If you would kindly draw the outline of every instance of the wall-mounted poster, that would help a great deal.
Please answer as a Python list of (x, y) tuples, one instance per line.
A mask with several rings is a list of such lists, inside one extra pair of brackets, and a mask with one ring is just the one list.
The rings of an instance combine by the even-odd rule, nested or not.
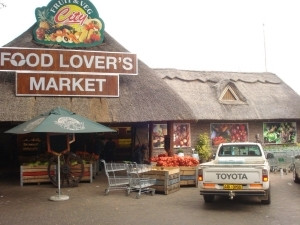
[(164, 143), (165, 139), (164, 136), (167, 135), (167, 124), (154, 124), (153, 126), (153, 130), (152, 134), (153, 138), (153, 147), (156, 148), (164, 148)]
[(190, 147), (190, 124), (188, 123), (174, 123), (174, 128), (173, 126), (174, 131), (173, 135), (174, 145), (175, 148), (186, 147)]
[(263, 131), (264, 143), (267, 144), (279, 144), (296, 143), (296, 122), (283, 122), (279, 123), (263, 123)]
[(211, 136), (212, 144), (213, 146), (217, 146), (222, 143), (231, 142), (244, 142), (248, 141), (248, 127), (246, 123), (233, 123), (235, 124), (229, 123), (215, 123), (211, 124)]

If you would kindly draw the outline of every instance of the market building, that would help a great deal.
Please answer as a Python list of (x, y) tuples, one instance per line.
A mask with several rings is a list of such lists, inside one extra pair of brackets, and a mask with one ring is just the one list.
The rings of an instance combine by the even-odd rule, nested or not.
[[(36, 146), (35, 140), (41, 140), (34, 135), (17, 135), (5, 134), (4, 132), (20, 123), (28, 120), (55, 107), (60, 106), (92, 120), (109, 126), (119, 132), (103, 138), (111, 138), (117, 143), (117, 149), (115, 153), (115, 160), (130, 160), (133, 147), (138, 144), (149, 144), (149, 126), (154, 122), (158, 121), (167, 122), (181, 120), (192, 120), (193, 116), (188, 106), (165, 82), (161, 81), (155, 72), (144, 63), (137, 59), (136, 55), (130, 53), (107, 33), (101, 30), (97, 33), (95, 27), (98, 22), (104, 30), (104, 22), (94, 14), (94, 22), (89, 21), (85, 26), (93, 26), (93, 33), (99, 35), (100, 39), (83, 40), (82, 33), (88, 38), (85, 28), (76, 42), (63, 42), (60, 38), (69, 38), (70, 34), (65, 25), (60, 29), (48, 28), (53, 21), (45, 22), (45, 18), (39, 18), (48, 9), (43, 7), (36, 10), (37, 23), (1, 49), (1, 77), (1, 104), (3, 105), (0, 118), (1, 122), (1, 158), (5, 164), (18, 159), (19, 163), (30, 160), (22, 156), (36, 156), (40, 149), (36, 147), (29, 148), (28, 145)], [(101, 83), (95, 79), (105, 80), (103, 90), (99, 89), (98, 94), (94, 89)], [(70, 79), (76, 79), (76, 88), (70, 86)], [(78, 83), (78, 80), (88, 78), (90, 83)], [(88, 150), (87, 143), (84, 143), (81, 150)], [(48, 8), (55, 5), (55, 1), (50, 1)], [(53, 35), (58, 36), (53, 40), (48, 41)], [(96, 9), (90, 6), (93, 10), (95, 14)], [(78, 140), (87, 138), (77, 137)], [(94, 68), (95, 72), (90, 73)], [(27, 60), (25, 64), (23, 59)]]
[[(37, 23), (15, 39), (0, 49), (0, 100), (2, 107), (0, 114), (0, 145), (1, 165), (13, 164), (17, 166), (46, 151), (43, 144), (37, 144), (36, 140), (43, 143), (44, 136), (36, 134), (14, 135), (3, 133), (7, 130), (53, 108), (60, 106), (95, 121), (115, 129), (116, 133), (98, 135), (97, 137), (105, 139), (112, 138), (117, 146), (114, 156), (115, 161), (132, 160), (132, 152), (136, 145), (144, 144), (149, 148), (144, 160), (149, 162), (150, 157), (170, 149), (175, 151), (180, 148), (187, 154), (191, 154), (200, 133), (208, 133), (214, 146), (225, 141), (257, 141), (258, 134), (262, 143), (269, 144), (296, 144), (300, 138), (298, 126), (300, 122), (300, 97), (273, 73), (240, 73), (187, 71), (171, 69), (151, 69), (133, 53), (129, 52), (104, 30), (103, 18), (98, 18), (97, 10), (91, 5), (85, 7), (86, 13), (90, 19), (80, 34), (64, 25), (59, 29), (50, 26), (53, 21), (45, 22), (45, 18), (41, 18), (44, 10), (49, 9), (60, 24), (70, 19), (58, 15), (60, 7), (52, 0), (47, 7), (43, 7), (36, 10)], [(89, 151), (88, 140), (85, 135), (77, 135), (76, 140), (83, 143), (78, 150)], [(79, 24), (84, 24), (85, 18), (81, 17)], [(93, 31), (90, 35), (87, 27), (92, 27)]]
[(259, 141), (267, 148), (285, 148), (282, 146), (295, 146), (299, 139), (300, 96), (280, 79), (277, 75), (268, 72), (260, 73), (227, 72), (215, 71), (189, 71), (170, 69), (155, 69), (160, 76), (189, 106), (197, 122), (190, 125), (191, 127), (192, 146), (195, 146), (198, 134), (205, 132), (209, 134), (212, 142), (212, 146), (216, 147), (219, 143), (233, 141)]

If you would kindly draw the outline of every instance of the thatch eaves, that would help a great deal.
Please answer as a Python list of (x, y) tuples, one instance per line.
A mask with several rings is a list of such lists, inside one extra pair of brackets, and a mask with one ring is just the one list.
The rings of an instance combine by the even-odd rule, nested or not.
[[(192, 112), (187, 104), (181, 99), (179, 95), (164, 82), (160, 78), (154, 71), (141, 61), (139, 59), (138, 64), (138, 75), (120, 75), (119, 86), (120, 97), (116, 98), (65, 97), (20, 97), (15, 96), (15, 74), (12, 72), (0, 72), (0, 103), (2, 106), (0, 113), (0, 121), (25, 121), (30, 119), (37, 115), (48, 111), (53, 108), (60, 106), (95, 121), (105, 123), (117, 123), (136, 122), (157, 121), (194, 120)], [(44, 48), (31, 40), (33, 26), (18, 37), (4, 47)], [(99, 51), (122, 52), (129, 52), (115, 40), (110, 35), (106, 33), (104, 43), (98, 46), (83, 50)], [(64, 47), (58, 46), (46, 46), (50, 48), (60, 49)]]
[[(167, 69), (156, 69), (156, 71), (163, 80), (184, 99), (193, 111), (197, 120), (226, 120), (230, 121), (247, 120), (265, 120), (288, 119), (300, 119), (300, 96), (280, 79), (279, 77), (272, 73), (252, 73), (230, 72), (194, 71)], [(220, 96), (224, 89), (228, 85), (232, 85), (234, 92), (238, 95), (240, 101), (224, 102), (220, 101)]]

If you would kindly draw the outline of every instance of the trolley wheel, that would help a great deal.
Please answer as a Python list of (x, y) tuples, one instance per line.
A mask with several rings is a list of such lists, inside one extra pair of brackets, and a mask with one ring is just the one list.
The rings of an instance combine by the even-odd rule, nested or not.
[(131, 191), (129, 188), (126, 190), (126, 196), (129, 196)]
[(109, 193), (109, 189), (105, 189), (105, 195), (108, 195)]
[[(60, 183), (61, 187), (73, 187), (77, 186), (81, 179), (83, 175), (84, 171), (84, 165), (82, 159), (74, 153), (68, 152), (68, 153), (61, 155), (60, 164)], [(58, 186), (58, 169), (57, 171), (58, 165), (58, 161), (57, 156), (53, 156), (50, 160), (49, 162), (48, 169), (48, 175), (50, 179), (51, 182), (56, 186)]]
[(141, 192), (138, 192), (136, 196), (137, 199), (139, 199), (141, 195)]
[(154, 196), (155, 194), (155, 190), (154, 188), (151, 192), (151, 195)]

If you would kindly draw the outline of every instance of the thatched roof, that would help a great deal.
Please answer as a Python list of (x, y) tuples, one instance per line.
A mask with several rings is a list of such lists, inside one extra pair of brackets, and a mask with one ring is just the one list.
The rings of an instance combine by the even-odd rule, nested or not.
[[(195, 116), (199, 120), (264, 120), (289, 119), (300, 119), (300, 96), (280, 79), (279, 77), (271, 73), (252, 73), (230, 72), (214, 72), (192, 71), (169, 69), (156, 69), (156, 71), (165, 82), (184, 99), (193, 111)], [(222, 95), (229, 85), (232, 91), (238, 97), (236, 101), (225, 101), (221, 99)]]
[[(106, 123), (158, 121), (187, 120), (193, 119), (193, 115), (187, 104), (164, 82), (160, 78), (156, 73), (140, 60), (138, 62), (138, 76), (126, 75), (120, 75), (119, 87), (120, 97), (116, 98), (97, 98), (75, 97), (19, 97), (15, 96), (15, 74), (11, 72), (0, 72), (0, 102), (1, 106), (0, 117), (0, 121), (26, 121), (37, 115), (48, 111), (53, 108), (60, 106), (97, 122), (106, 122)], [(32, 27), (26, 31), (4, 47), (16, 47), (39, 48), (44, 47), (37, 44), (32, 41)], [(124, 52), (129, 52), (110, 36), (106, 32), (104, 43), (100, 45), (86, 50), (99, 51)], [(59, 46), (51, 46), (51, 48), (63, 48)]]

